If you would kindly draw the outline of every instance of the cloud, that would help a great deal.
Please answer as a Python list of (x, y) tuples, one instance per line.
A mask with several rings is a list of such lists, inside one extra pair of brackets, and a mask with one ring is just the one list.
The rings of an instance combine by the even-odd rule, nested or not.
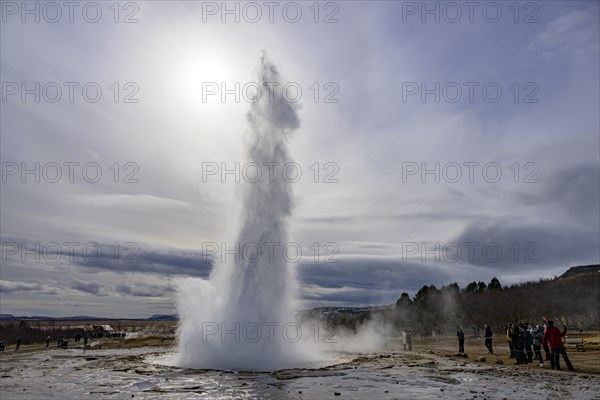
[(130, 242), (121, 244), (90, 242), (45, 242), (35, 239), (19, 239), (2, 237), (2, 257), (6, 261), (37, 264), (42, 263), (49, 265), (77, 265), (85, 269), (104, 270), (119, 273), (132, 272), (154, 274), (162, 276), (184, 276), (207, 277), (212, 269), (212, 257), (199, 251), (191, 251), (175, 249), (161, 248), (157, 250), (145, 250), (145, 244)]
[(304, 299), (331, 302), (339, 301), (345, 304), (387, 304), (395, 301), (403, 291), (416, 292), (422, 285), (434, 283), (440, 285), (455, 281), (466, 280), (469, 273), (468, 268), (462, 273), (455, 273), (452, 266), (443, 264), (410, 262), (399, 259), (375, 259), (371, 257), (353, 257), (345, 259), (340, 259), (338, 263), (303, 264), (298, 267), (298, 276), (301, 282)]
[(75, 196), (74, 202), (92, 202), (98, 207), (117, 208), (115, 207), (137, 209), (141, 208), (152, 211), (153, 210), (159, 211), (162, 209), (178, 208), (191, 209), (191, 204), (183, 201), (168, 198), (145, 194), (118, 194), (97, 194), (82, 196)]
[(36, 291), (41, 291), (43, 288), (42, 284), (34, 283), (18, 282), (1, 280), (0, 283), (0, 291), (5, 294), (21, 291), (27, 291), (25, 292)]
[(517, 194), (518, 199), (532, 205), (544, 205), (550, 216), (553, 216), (547, 220), (556, 220), (562, 217), (564, 223), (571, 219), (578, 225), (593, 230), (600, 225), (600, 192), (598, 186), (600, 179), (600, 166), (596, 164), (581, 164), (566, 168), (560, 168), (553, 173), (546, 175), (539, 185), (535, 186), (532, 191)]
[(20, 292), (27, 294), (32, 293), (47, 295), (55, 295), (60, 292), (50, 285), (41, 283), (34, 279), (35, 282), (9, 281), (7, 280), (0, 280), (0, 292), (4, 295)]
[(366, 290), (358, 288), (348, 287), (344, 287), (335, 289), (329, 288), (324, 288), (314, 284), (312, 285), (302, 285), (302, 299), (304, 304), (333, 305), (339, 306), (377, 304), (393, 302), (399, 295), (398, 290)]
[(122, 283), (116, 286), (115, 289), (116, 293), (127, 296), (144, 297), (163, 297), (168, 294), (175, 292), (174, 286), (168, 285), (161, 285), (149, 284), (138, 282), (134, 284), (130, 283)]
[(87, 282), (79, 280), (71, 280), (70, 283), (70, 288), (86, 293), (92, 294), (100, 296), (104, 296), (109, 295), (105, 292), (105, 288), (97, 282)]
[[(600, 233), (597, 228), (600, 224), (600, 195), (598, 187), (600, 180), (600, 170), (598, 165), (588, 164), (580, 164), (575, 166), (547, 171), (539, 183), (529, 185), (528, 190), (512, 190), (509, 196), (515, 200), (512, 216), (502, 215), (469, 224), (452, 242), (461, 243), (474, 242), (479, 246), (468, 260), (471, 264), (501, 270), (505, 269), (514, 275), (515, 270), (526, 268), (540, 269), (560, 266), (568, 266), (598, 262), (600, 258)], [(516, 219), (517, 211), (521, 216)], [(483, 246), (487, 246), (487, 254)]]
[(472, 248), (473, 252), (469, 255), (463, 254), (463, 258), (473, 265), (482, 266), (501, 272), (505, 272), (528, 269), (542, 269), (563, 265), (565, 270), (570, 266), (588, 263), (600, 259), (600, 250), (597, 245), (600, 241), (600, 234), (586, 229), (571, 228), (562, 230), (560, 224), (554, 224), (524, 225), (498, 221), (487, 224), (483, 223), (469, 226), (464, 233), (453, 241), (457, 243), (471, 243), (463, 248)]
[(598, 59), (598, 51), (599, 25), (597, 16), (598, 14), (598, 4), (594, 3), (586, 8), (577, 8), (570, 11), (547, 23), (544, 30), (536, 34), (529, 47), (542, 51), (544, 57), (555, 62), (570, 58), (574, 58), (579, 60), (591, 58)]

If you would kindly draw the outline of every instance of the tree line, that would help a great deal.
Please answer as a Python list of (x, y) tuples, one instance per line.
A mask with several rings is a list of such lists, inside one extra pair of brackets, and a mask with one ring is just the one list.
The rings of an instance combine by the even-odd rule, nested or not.
[(600, 330), (600, 273), (592, 273), (561, 278), (544, 279), (503, 286), (495, 276), (487, 283), (480, 281), (471, 282), (462, 288), (456, 283), (451, 283), (438, 288), (434, 285), (425, 285), (411, 298), (407, 292), (402, 293), (394, 305), (386, 307), (364, 309), (363, 312), (333, 314), (326, 318), (328, 326), (339, 326), (356, 332), (364, 324), (378, 323), (388, 334), (397, 334), (401, 331), (411, 331), (415, 334), (423, 336), (438, 335), (455, 335), (457, 330), (461, 327), (467, 335), (473, 333), (473, 327), (478, 327), (482, 334), (485, 323), (489, 325), (496, 334), (502, 333), (507, 323), (527, 322), (532, 325), (541, 324), (544, 317), (554, 320), (560, 326), (566, 325), (571, 330)]
[(543, 317), (552, 319), (561, 325), (566, 325), (574, 329), (596, 329), (600, 327), (600, 273), (593, 273), (565, 278), (543, 279), (533, 282), (526, 282), (503, 287), (497, 278), (493, 277), (489, 283), (481, 282), (472, 282), (461, 289), (457, 283), (448, 284), (438, 289), (435, 285), (423, 286), (411, 299), (407, 293), (402, 293), (392, 310), (388, 310), (386, 317), (397, 323), (414, 324), (416, 329), (422, 333), (451, 331), (460, 326), (468, 332), (473, 325), (482, 328), (484, 324), (490, 325), (495, 332), (502, 332), (506, 323), (527, 322), (533, 325), (542, 323)]

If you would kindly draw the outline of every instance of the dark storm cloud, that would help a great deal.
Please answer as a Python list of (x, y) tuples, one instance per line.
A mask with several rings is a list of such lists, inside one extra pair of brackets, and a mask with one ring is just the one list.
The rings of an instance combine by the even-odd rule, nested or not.
[(124, 260), (121, 262), (115, 262), (110, 252), (98, 261), (89, 261), (80, 256), (77, 263), (85, 267), (107, 269), (116, 272), (129, 272), (152, 273), (160, 275), (180, 275), (200, 277), (206, 277), (209, 275), (212, 265), (209, 257), (205, 256), (200, 252), (183, 251), (179, 251), (175, 254), (169, 251), (162, 252), (158, 251), (144, 251), (141, 247), (137, 252), (131, 256), (130, 260)]
[(340, 305), (359, 304), (379, 304), (392, 301), (400, 296), (400, 292), (395, 290), (391, 291), (376, 290), (349, 290), (336, 293), (318, 293), (306, 291), (302, 294), (304, 300)]
[(558, 171), (541, 179), (539, 184), (532, 187), (528, 192), (514, 194), (520, 203), (526, 206), (532, 206), (543, 211), (539, 217), (531, 221), (524, 220), (520, 221), (500, 219), (484, 221), (470, 224), (454, 242), (461, 244), (473, 243), (474, 252), (463, 256), (470, 264), (503, 270), (537, 267), (564, 265), (565, 268), (577, 264), (597, 263), (600, 259), (600, 234), (597, 229), (600, 224), (600, 194), (598, 184), (600, 180), (600, 171), (598, 165), (585, 164)]
[[(592, 224), (596, 222), (594, 227), (597, 231), (600, 215), (600, 164), (583, 164), (559, 171), (544, 178), (541, 182), (540, 188), (537, 192), (521, 194), (519, 199), (530, 204), (538, 204), (542, 202), (559, 208), (562, 213), (581, 222)], [(555, 215), (548, 215), (549, 219), (555, 218)]]
[(35, 293), (47, 295), (56, 295), (60, 293), (54, 288), (42, 283), (36, 282), (32, 282), (10, 281), (2, 280), (0, 283), (0, 291), (3, 295), (15, 293), (19, 292), (28, 293)]
[(425, 284), (447, 282), (456, 279), (456, 275), (441, 264), (433, 265), (404, 262), (400, 260), (339, 260), (338, 263), (305, 264), (299, 267), (299, 277), (303, 284), (314, 285), (323, 288), (337, 289), (346, 288), (352, 288), (366, 291), (375, 290), (407, 290), (416, 289)]
[(37, 241), (33, 239), (24, 239), (2, 238), (2, 261), (23, 262), (21, 263), (72, 264), (88, 269), (105, 270), (120, 273), (130, 272), (156, 274), (166, 276), (184, 276), (207, 277), (212, 267), (211, 258), (199, 252), (179, 250), (163, 249), (148, 251), (144, 250), (144, 245), (131, 242), (117, 245), (120, 249), (116, 252), (114, 244), (91, 242), (72, 244), (57, 242), (49, 243)]
[(5, 294), (22, 291), (43, 291), (43, 285), (35, 283), (18, 282), (4, 281), (0, 281), (0, 291)]
[[(557, 227), (549, 226), (512, 225), (503, 221), (490, 224), (471, 225), (454, 243), (468, 244), (463, 247), (463, 258), (473, 265), (488, 267), (501, 271), (529, 268), (541, 269), (545, 266), (565, 265), (565, 269), (572, 265), (596, 262), (599, 258), (599, 249), (600, 237), (598, 232), (574, 228), (566, 229), (561, 231)], [(471, 254), (467, 254), (468, 246), (474, 250)]]
[(107, 295), (103, 286), (97, 282), (87, 282), (79, 280), (72, 280), (70, 283), (70, 288), (76, 290), (86, 293), (92, 294), (100, 296), (104, 296)]
[(116, 293), (123, 295), (129, 296), (140, 297), (161, 297), (174, 292), (175, 290), (172, 286), (168, 285), (163, 285), (141, 284), (130, 285), (126, 283), (123, 283), (116, 286), (115, 289)]
[[(444, 211), (433, 209), (426, 213), (422, 212), (399, 213), (395, 212), (391, 212), (386, 207), (377, 213), (373, 213), (361, 215), (350, 214), (335, 216), (306, 216), (301, 219), (306, 222), (321, 224), (354, 224), (358, 221), (364, 222), (381, 221), (391, 221), (406, 222), (407, 220), (428, 221), (451, 220), (461, 219), (466, 220), (478, 218), (477, 214), (468, 210), (463, 210), (450, 215)], [(449, 195), (466, 196), (466, 195), (453, 188), (443, 188)]]
[(405, 290), (412, 296), (424, 285), (435, 285), (439, 288), (450, 283), (456, 282), (462, 287), (472, 280), (489, 282), (494, 275), (500, 276), (500, 271), (490, 271), (489, 269), (464, 263), (450, 264), (446, 262), (421, 262), (413, 260), (391, 259), (342, 259), (337, 263), (304, 264), (299, 266), (298, 273), (302, 288), (302, 298), (312, 306), (323, 304), (351, 306), (352, 305), (389, 304), (394, 303)]

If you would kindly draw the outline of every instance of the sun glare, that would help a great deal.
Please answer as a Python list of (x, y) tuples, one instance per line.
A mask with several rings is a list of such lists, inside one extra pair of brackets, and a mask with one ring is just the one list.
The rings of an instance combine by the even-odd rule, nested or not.
[(190, 101), (197, 103), (212, 103), (221, 99), (220, 89), (223, 84), (227, 87), (235, 87), (235, 83), (238, 79), (232, 67), (232, 61), (228, 59), (221, 54), (209, 51), (194, 55), (189, 55), (181, 59), (177, 69), (178, 90)]

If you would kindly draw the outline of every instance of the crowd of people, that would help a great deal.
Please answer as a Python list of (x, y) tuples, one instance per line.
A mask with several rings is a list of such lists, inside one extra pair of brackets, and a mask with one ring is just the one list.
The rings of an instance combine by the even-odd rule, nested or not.
[[(124, 338), (127, 334), (123, 332), (118, 332), (116, 333), (100, 333), (84, 334), (78, 333), (74, 335), (73, 340), (75, 342), (80, 342), (83, 337), (83, 347), (86, 348), (88, 347), (88, 343), (90, 338), (100, 338), (104, 337)], [(64, 339), (64, 335), (56, 338), (57, 347), (62, 348), (68, 348), (69, 341)], [(0, 339), (0, 352), (4, 352), (4, 351), (7, 346), (7, 341), (3, 339)], [(14, 351), (18, 351), (23, 341), (21, 338), (18, 338), (15, 343)], [(44, 340), (46, 349), (47, 349), (52, 341), (51, 336), (47, 336)]]
[[(514, 324), (510, 323), (506, 324), (504, 332), (507, 340), (510, 351), (510, 358), (515, 359), (516, 365), (539, 362), (540, 367), (544, 367), (544, 361), (549, 361), (550, 365), (553, 370), (561, 370), (560, 363), (561, 355), (569, 370), (575, 371), (566, 351), (566, 348), (562, 338), (568, 333), (565, 325), (561, 331), (551, 320), (544, 319), (542, 324), (533, 326), (527, 322)], [(485, 346), (490, 354), (493, 354), (493, 333), (491, 327), (485, 324)], [(464, 353), (464, 346), (465, 336), (463, 330), (459, 329), (456, 334), (458, 341), (459, 353)], [(542, 354), (543, 348), (544, 356)]]
[(545, 355), (545, 360), (550, 362), (551, 368), (557, 370), (561, 370), (560, 363), (561, 355), (570, 371), (576, 371), (567, 354), (563, 339), (567, 332), (567, 327), (564, 325), (562, 331), (555, 325), (553, 321), (544, 319), (544, 323), (537, 325), (535, 329), (527, 323), (511, 324), (507, 324), (506, 329), (506, 337), (511, 353), (510, 357), (515, 359), (517, 364), (521, 364), (532, 363), (534, 358), (540, 362), (540, 367), (544, 366), (544, 359), (541, 352), (543, 347)]

